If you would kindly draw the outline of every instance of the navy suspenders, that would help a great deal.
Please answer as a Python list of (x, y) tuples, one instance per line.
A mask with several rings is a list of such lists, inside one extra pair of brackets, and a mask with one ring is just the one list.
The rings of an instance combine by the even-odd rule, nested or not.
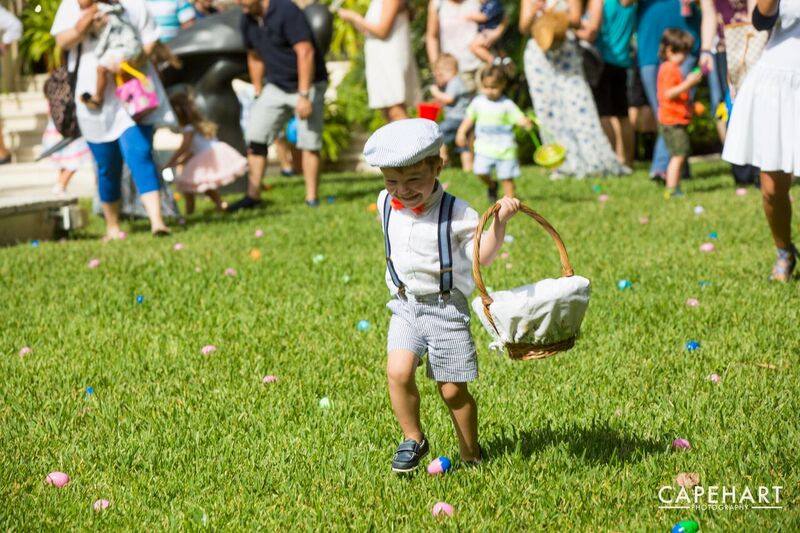
[[(449, 295), (454, 286), (451, 238), (451, 223), (455, 197), (443, 191), (440, 207), (438, 225), (438, 246), (440, 269), (440, 295)], [(388, 234), (389, 223), (391, 211), (391, 196), (387, 193), (385, 197), (383, 209), (383, 219), (386, 263), (391, 279), (401, 296), (405, 297), (405, 286), (398, 276), (391, 259), (391, 247)]]

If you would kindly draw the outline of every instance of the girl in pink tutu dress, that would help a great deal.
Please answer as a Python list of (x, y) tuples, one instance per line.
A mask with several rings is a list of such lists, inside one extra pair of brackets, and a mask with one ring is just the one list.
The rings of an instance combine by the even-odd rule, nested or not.
[(184, 93), (178, 93), (170, 97), (170, 101), (183, 133), (183, 142), (166, 165), (167, 168), (183, 164), (183, 168), (176, 180), (177, 189), (184, 194), (186, 201), (186, 215), (194, 213), (195, 193), (205, 193), (215, 204), (217, 211), (222, 212), (226, 207), (217, 189), (232, 182), (247, 171), (247, 161), (241, 154), (229, 145), (216, 138), (217, 125), (205, 119), (196, 108), (190, 96)]

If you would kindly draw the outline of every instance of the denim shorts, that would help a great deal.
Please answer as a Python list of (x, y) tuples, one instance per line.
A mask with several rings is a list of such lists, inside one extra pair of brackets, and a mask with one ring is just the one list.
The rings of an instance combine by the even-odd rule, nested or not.
[(497, 159), (477, 153), (476, 152), (473, 165), (473, 170), (476, 175), (485, 175), (490, 176), (493, 169), (496, 174), (496, 179), (502, 180), (514, 179), (520, 177), (520, 167), (517, 159)]

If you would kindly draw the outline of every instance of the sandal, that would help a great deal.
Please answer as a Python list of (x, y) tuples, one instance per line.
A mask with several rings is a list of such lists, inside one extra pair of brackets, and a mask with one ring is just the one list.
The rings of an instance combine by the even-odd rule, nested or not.
[(777, 257), (770, 276), (770, 280), (786, 283), (791, 280), (795, 268), (797, 263), (798, 251), (796, 247), (792, 244), (788, 249), (777, 249)]

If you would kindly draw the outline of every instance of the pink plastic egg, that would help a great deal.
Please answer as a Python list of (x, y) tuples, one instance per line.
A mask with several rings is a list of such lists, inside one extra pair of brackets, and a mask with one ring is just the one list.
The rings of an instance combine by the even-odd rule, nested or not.
[(234, 277), (237, 275), (237, 271), (233, 268), (227, 268), (224, 273), (225, 275), (230, 277)]
[(277, 376), (273, 375), (267, 375), (263, 377), (262, 382), (265, 384), (272, 383), (276, 381), (277, 381)]
[(699, 247), (700, 251), (708, 253), (711, 252), (715, 251), (715, 246), (713, 243), (707, 242), (708, 243), (704, 243)]
[(87, 267), (90, 269), (94, 269), (100, 266), (100, 260), (96, 258), (95, 258), (88, 260)]
[(687, 450), (691, 449), (691, 444), (687, 439), (681, 438), (676, 438), (672, 443), (672, 448), (682, 450)]
[(746, 188), (737, 188), (735, 192), (736, 195), (739, 196), (744, 196), (748, 194), (748, 192)]
[(19, 357), (24, 357), (29, 354), (32, 353), (32, 349), (28, 346), (23, 346), (19, 351)]
[(214, 345), (207, 345), (203, 347), (202, 346), (201, 353), (204, 355), (209, 355), (217, 350), (217, 347)]
[(641, 216), (640, 218), (639, 216), (639, 223), (643, 225), (645, 225), (649, 223), (649, 217), (645, 216)]
[(600, 194), (598, 197), (598, 201), (602, 203), (604, 203), (608, 201), (609, 200), (609, 196), (606, 194)]
[(94, 511), (99, 512), (106, 509), (111, 506), (110, 505), (110, 501), (105, 499), (98, 499), (93, 503), (93, 507)]
[(260, 238), (264, 236), (264, 231), (261, 229), (256, 229), (254, 233), (254, 235), (256, 238)]
[(67, 485), (70, 481), (69, 476), (65, 473), (58, 471), (53, 471), (46, 476), (45, 482), (49, 485), (54, 486), (58, 488), (62, 488)]
[(686, 305), (689, 307), (697, 307), (699, 306), (699, 302), (700, 301), (695, 298), (688, 298), (686, 301)]
[(179, 242), (173, 245), (173, 250), (178, 251), (184, 249), (184, 244)]
[(721, 376), (715, 373), (713, 373), (709, 375), (707, 379), (713, 383), (720, 383), (721, 381)]
[(436, 517), (441, 516), (453, 516), (454, 512), (454, 508), (449, 504), (445, 502), (437, 502), (432, 509), (432, 515)]

